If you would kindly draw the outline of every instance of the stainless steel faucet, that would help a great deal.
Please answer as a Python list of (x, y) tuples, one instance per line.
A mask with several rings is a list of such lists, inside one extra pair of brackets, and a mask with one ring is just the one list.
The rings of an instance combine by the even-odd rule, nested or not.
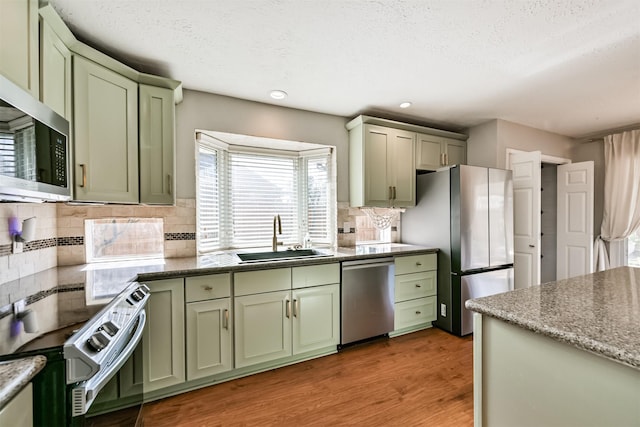
[(277, 230), (278, 234), (282, 234), (282, 230), (281, 221), (280, 215), (276, 215), (275, 217), (274, 215), (273, 226), (272, 251), (277, 253), (277, 246), (283, 242), (277, 242), (276, 229), (276, 223), (277, 225)]

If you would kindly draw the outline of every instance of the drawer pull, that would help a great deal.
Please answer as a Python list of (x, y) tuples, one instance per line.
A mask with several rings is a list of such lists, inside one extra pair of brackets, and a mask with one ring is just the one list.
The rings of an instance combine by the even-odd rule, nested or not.
[(225, 309), (224, 311), (223, 324), (223, 328), (228, 330), (229, 328), (229, 310)]
[(206, 291), (210, 291), (213, 290), (213, 287), (209, 285), (207, 285), (202, 288)]
[(421, 313), (421, 311), (416, 311), (415, 313), (416, 315), (420, 315)]
[(286, 301), (285, 314), (287, 318), (290, 318), (291, 316), (291, 301), (287, 299)]
[(421, 285), (419, 284), (415, 284), (416, 289), (417, 288), (421, 288)]
[(421, 265), (422, 267), (422, 263), (420, 262), (416, 262), (416, 266), (420, 267)]

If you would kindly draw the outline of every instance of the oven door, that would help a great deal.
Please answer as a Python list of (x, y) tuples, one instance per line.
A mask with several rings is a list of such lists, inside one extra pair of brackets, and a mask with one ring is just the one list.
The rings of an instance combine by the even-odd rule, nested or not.
[(132, 326), (127, 334), (129, 338), (122, 351), (115, 355), (109, 363), (101, 367), (99, 372), (88, 380), (73, 384), (68, 386), (71, 418), (69, 424), (75, 426), (89, 426), (113, 425), (114, 419), (119, 419), (118, 425), (135, 425), (142, 402), (142, 389), (138, 387), (127, 387), (127, 381), (121, 374), (123, 366), (133, 363), (133, 353), (141, 351), (141, 340), (146, 321), (146, 314), (143, 309), (138, 315), (138, 320)]

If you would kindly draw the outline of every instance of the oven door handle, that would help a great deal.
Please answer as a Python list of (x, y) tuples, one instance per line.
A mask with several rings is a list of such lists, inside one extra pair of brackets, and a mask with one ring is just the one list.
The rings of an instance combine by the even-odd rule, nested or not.
[(120, 353), (111, 364), (102, 368), (95, 376), (85, 381), (80, 383), (72, 389), (72, 416), (77, 416), (85, 414), (88, 410), (100, 391), (108, 382), (120, 369), (133, 353), (141, 339), (146, 322), (146, 313), (143, 309), (139, 314), (136, 330), (124, 349)]

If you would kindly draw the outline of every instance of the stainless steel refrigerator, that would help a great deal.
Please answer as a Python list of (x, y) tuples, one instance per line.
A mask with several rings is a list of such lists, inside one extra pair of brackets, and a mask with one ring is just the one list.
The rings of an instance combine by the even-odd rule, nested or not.
[(459, 165), (448, 169), (417, 176), (416, 188), (417, 204), (402, 214), (401, 223), (402, 242), (438, 248), (438, 315), (434, 325), (457, 335), (466, 335), (473, 332), (472, 314), (464, 306), (465, 300), (513, 290), (513, 191), (511, 171), (473, 166)]

